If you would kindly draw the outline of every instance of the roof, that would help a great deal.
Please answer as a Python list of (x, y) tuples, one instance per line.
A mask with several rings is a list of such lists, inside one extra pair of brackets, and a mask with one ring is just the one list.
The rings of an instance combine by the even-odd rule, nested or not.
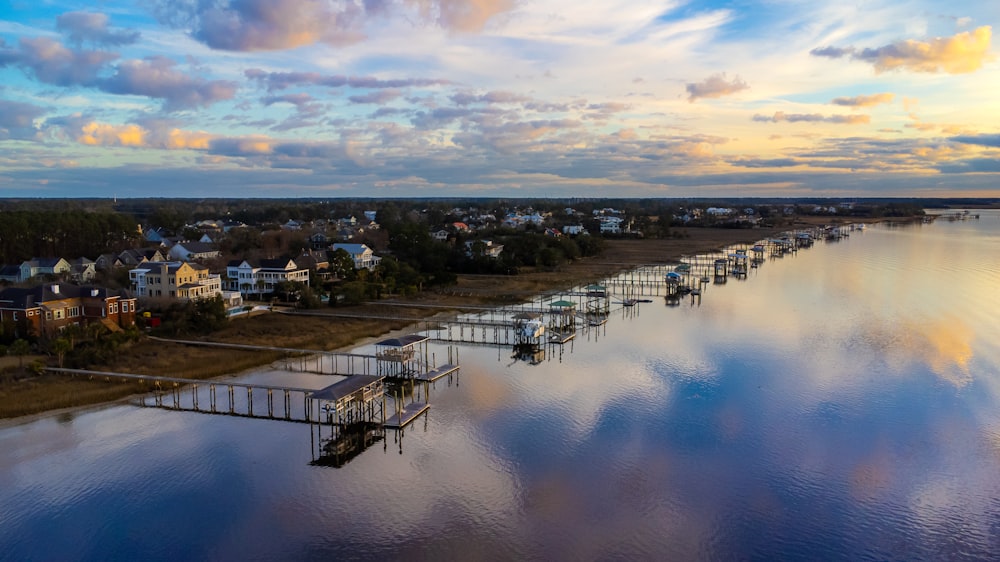
[(365, 375), (354, 375), (325, 388), (312, 393), (309, 398), (316, 400), (338, 401), (364, 388), (364, 387), (382, 380), (385, 377)]
[(17, 265), (5, 265), (0, 267), (0, 276), (20, 276), (20, 267)]
[(377, 346), (400, 347), (404, 347), (429, 340), (430, 337), (418, 334), (410, 334), (394, 338), (390, 338), (376, 343)]
[(191, 253), (209, 253), (218, 252), (219, 250), (212, 244), (200, 242), (183, 242), (177, 244)]
[(363, 253), (366, 251), (372, 251), (364, 244), (341, 243), (337, 243), (333, 245), (333, 250), (342, 249), (351, 254), (358, 254)]
[(576, 306), (576, 303), (566, 300), (553, 301), (555, 302), (550, 303), (550, 307), (564, 308)]
[[(9, 303), (12, 307), (23, 309), (32, 308), (47, 302), (76, 298), (96, 298), (105, 299), (120, 296), (115, 292), (103, 287), (91, 286), (78, 286), (66, 283), (48, 283), (29, 288), (7, 288), (0, 292), (0, 302)], [(90, 294), (95, 290), (97, 294)], [(58, 292), (54, 291), (57, 286)]]

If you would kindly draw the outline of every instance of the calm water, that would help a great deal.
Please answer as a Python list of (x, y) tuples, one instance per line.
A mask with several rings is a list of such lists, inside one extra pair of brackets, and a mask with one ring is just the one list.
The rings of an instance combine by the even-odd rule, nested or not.
[[(614, 313), (609, 322), (534, 365), (511, 359), (509, 349), (462, 346), (459, 385), (440, 381), (432, 391), (432, 411), (399, 437), (392, 433), (341, 468), (313, 467), (309, 428), (303, 425), (118, 406), (49, 418), (0, 429), (0, 559), (19, 560), (527, 559), (847, 559), (997, 559), (1000, 547), (1000, 213), (990, 211), (980, 219), (900, 228), (871, 227), (846, 239), (768, 261), (745, 280), (710, 286), (698, 302), (667, 308), (662, 298)], [(261, 372), (252, 378), (320, 388), (331, 381), (310, 375)]]

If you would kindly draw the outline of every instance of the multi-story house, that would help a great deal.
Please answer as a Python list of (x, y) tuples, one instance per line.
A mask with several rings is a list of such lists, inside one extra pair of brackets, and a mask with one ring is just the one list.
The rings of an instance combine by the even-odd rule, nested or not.
[(209, 269), (205, 266), (183, 262), (147, 262), (129, 271), (134, 294), (138, 297), (147, 298), (166, 298), (184, 300), (197, 300), (221, 296), (228, 301), (227, 295), (223, 295), (221, 276), (209, 273)]
[(244, 295), (260, 295), (274, 292), (277, 285), (283, 282), (292, 281), (298, 282), (308, 285), (310, 279), (309, 270), (298, 266), (294, 260), (288, 259), (262, 259), (254, 264), (246, 260), (233, 260), (227, 266), (227, 289), (239, 292)]
[(362, 244), (337, 243), (332, 246), (333, 251), (341, 249), (345, 250), (353, 258), (355, 270), (365, 269), (372, 270), (381, 262), (381, 257), (374, 255), (372, 250), (367, 245)]
[(45, 338), (52, 337), (67, 326), (100, 323), (115, 331), (135, 325), (136, 299), (102, 287), (80, 286), (57, 282), (47, 283), (31, 288), (10, 288), (0, 291), (0, 322), (13, 322), (18, 337), (33, 335)]

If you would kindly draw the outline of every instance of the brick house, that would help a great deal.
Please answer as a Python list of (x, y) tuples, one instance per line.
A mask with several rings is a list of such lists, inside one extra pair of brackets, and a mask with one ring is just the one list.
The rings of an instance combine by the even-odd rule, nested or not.
[(59, 282), (40, 285), (30, 288), (7, 288), (0, 292), (0, 322), (13, 321), (18, 337), (36, 335), (43, 338), (50, 338), (66, 327), (73, 325), (82, 326), (98, 322), (114, 331), (135, 325), (136, 299), (102, 287), (78, 286)]

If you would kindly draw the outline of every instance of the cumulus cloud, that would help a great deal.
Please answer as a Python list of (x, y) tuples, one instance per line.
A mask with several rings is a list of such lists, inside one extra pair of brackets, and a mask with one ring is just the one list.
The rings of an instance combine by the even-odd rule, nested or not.
[(208, 80), (186, 74), (176, 69), (176, 62), (168, 58), (156, 56), (140, 60), (122, 61), (117, 67), (115, 74), (99, 82), (99, 88), (108, 93), (146, 96), (164, 100), (164, 109), (171, 110), (208, 106), (218, 101), (230, 99), (235, 95), (237, 85), (233, 82), (220, 80)]
[(871, 63), (878, 73), (894, 70), (934, 73), (943, 72), (953, 74), (974, 72), (982, 67), (985, 62), (992, 60), (993, 56), (990, 52), (991, 36), (991, 26), (982, 26), (970, 32), (962, 32), (950, 37), (935, 37), (925, 41), (913, 40), (906, 40), (875, 48), (859, 49), (855, 47), (828, 47), (813, 49), (811, 55), (830, 58), (849, 58)]
[(17, 66), (41, 82), (59, 86), (69, 86), (78, 85), (91, 86), (96, 82), (100, 72), (107, 67), (108, 63), (118, 58), (117, 54), (103, 51), (81, 50), (70, 50), (56, 40), (44, 37), (36, 38), (21, 38), (16, 48), (6, 47), (0, 42), (0, 67), (9, 66)]
[(71, 43), (79, 44), (85, 42), (89, 42), (99, 45), (120, 46), (134, 43), (139, 39), (140, 35), (138, 31), (130, 30), (111, 30), (108, 26), (108, 15), (100, 13), (76, 11), (62, 14), (56, 17), (56, 26), (59, 31), (63, 32)]
[(685, 88), (688, 93), (688, 101), (693, 102), (700, 98), (718, 98), (723, 96), (730, 95), (749, 88), (749, 85), (737, 76), (730, 81), (726, 79), (725, 73), (719, 73), (711, 76), (699, 83), (688, 83)]
[(875, 105), (892, 103), (894, 99), (895, 95), (891, 93), (881, 93), (872, 95), (861, 95), (853, 97), (837, 97), (830, 102), (835, 105), (854, 107), (870, 107)]
[(101, 123), (86, 115), (75, 114), (47, 119), (46, 125), (57, 127), (68, 137), (79, 143), (92, 146), (151, 148), (170, 150), (208, 150), (211, 142), (217, 136), (203, 131), (185, 131), (174, 126), (167, 120), (149, 120), (147, 124), (129, 123), (123, 124)]
[(33, 121), (45, 113), (45, 109), (31, 104), (4, 100), (0, 99), (0, 140), (33, 138), (37, 133), (37, 129)]
[(751, 119), (757, 122), (770, 122), (774, 123), (783, 122), (788, 122), (792, 123), (801, 122), (822, 122), (853, 125), (870, 123), (870, 116), (866, 115), (835, 115), (825, 116), (821, 114), (788, 114), (778, 111), (771, 116), (756, 114)]
[(268, 72), (258, 69), (249, 69), (244, 72), (246, 77), (259, 83), (269, 91), (281, 90), (294, 86), (321, 86), (333, 88), (345, 87), (374, 89), (391, 88), (425, 87), (450, 84), (447, 80), (415, 78), (405, 79), (381, 79), (373, 77), (352, 77), (340, 75), (324, 75), (312, 72)]

